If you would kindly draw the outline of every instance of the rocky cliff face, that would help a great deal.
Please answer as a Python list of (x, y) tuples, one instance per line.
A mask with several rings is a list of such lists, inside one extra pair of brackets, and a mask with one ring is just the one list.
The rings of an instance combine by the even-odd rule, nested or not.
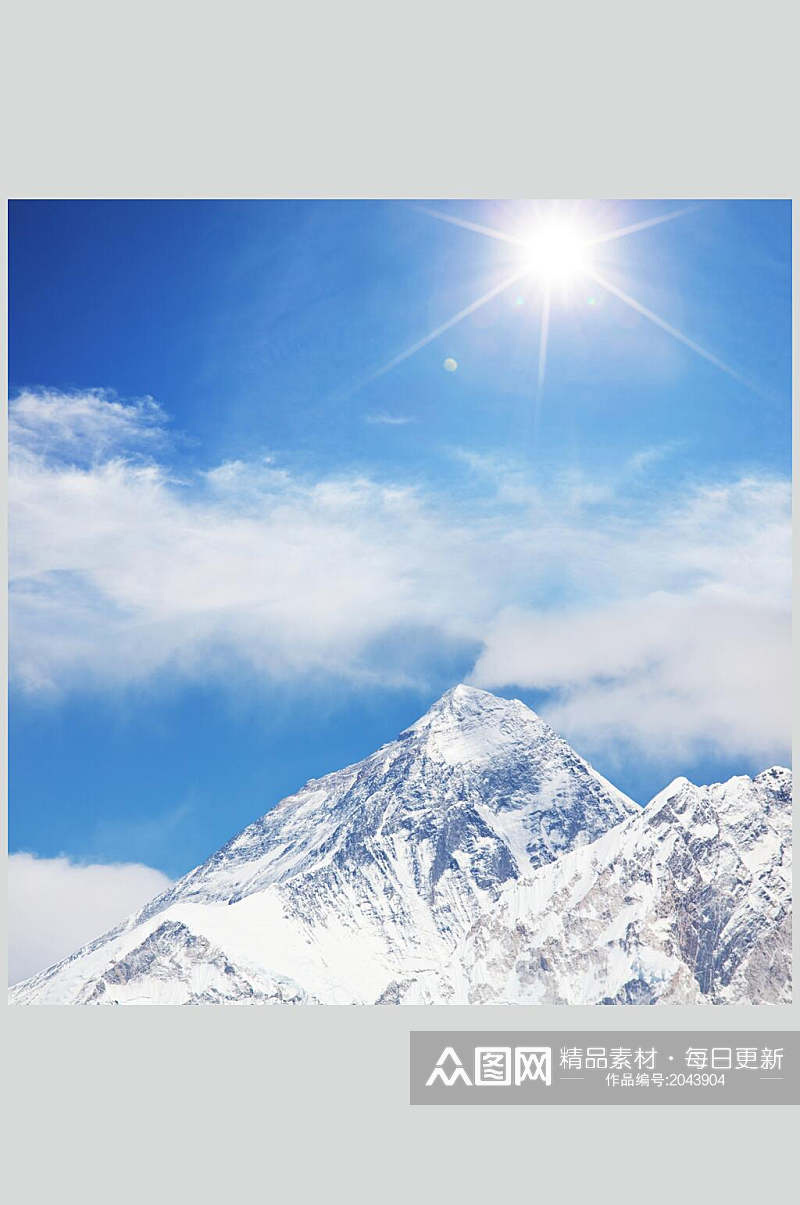
[(358, 764), (311, 782), (262, 817), (127, 922), (63, 962), (11, 990), (11, 1000), (22, 1003), (189, 1003), (618, 1002), (777, 1001), (789, 998), (790, 775), (782, 769), (704, 789), (678, 779), (643, 811), (597, 773), (525, 705), (458, 685), (395, 740)]

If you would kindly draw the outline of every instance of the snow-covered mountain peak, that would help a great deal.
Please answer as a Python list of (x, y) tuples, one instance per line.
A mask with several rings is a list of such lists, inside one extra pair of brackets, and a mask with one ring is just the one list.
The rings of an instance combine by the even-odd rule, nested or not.
[(470, 1003), (510, 1002), (521, 1003), (787, 1003), (791, 998), (791, 773), (779, 766), (753, 777), (739, 775), (724, 782), (701, 787), (684, 778), (676, 779), (636, 815), (606, 833), (587, 848), (577, 848), (507, 886), (497, 906), (476, 923), (454, 956), (451, 973)]
[(179, 892), (250, 893), (272, 883), (378, 860), (383, 869), (389, 843), (392, 858), (411, 861), (413, 879), (435, 893), (446, 870), (459, 874), (469, 890), (496, 891), (502, 882), (556, 857), (565, 850), (592, 840), (639, 808), (585, 763), (550, 727), (520, 701), (502, 699), (476, 688), (460, 685), (447, 692), (413, 725), (361, 762), (312, 781), (249, 826), (174, 889)]
[(313, 781), (272, 808), (143, 910), (70, 958), (12, 990), (14, 1001), (66, 1003), (420, 1003), (473, 1002), (533, 1003), (782, 1002), (790, 993), (791, 774), (780, 767), (704, 787), (677, 777), (643, 809), (614, 788), (524, 703), (460, 684), (447, 692), (415, 723), (362, 761)]
[(525, 716), (543, 723), (536, 714), (519, 700), (502, 698), (482, 689), (461, 683), (449, 689), (432, 704), (429, 708), (406, 732), (420, 732), (432, 727), (472, 727), (482, 724), (499, 723), (502, 717), (508, 718)]
[(401, 739), (416, 738), (424, 747), (425, 755), (450, 764), (487, 762), (512, 746), (534, 746), (540, 739), (554, 737), (552, 730), (538, 715), (518, 700), (507, 700), (475, 687), (459, 684), (449, 690), (435, 702), (423, 716), (401, 734)]
[(464, 708), (492, 708), (507, 701), (485, 690), (463, 683), (458, 683), (443, 693), (431, 706), (426, 714), (450, 711), (455, 713)]
[(326, 983), (322, 997), (337, 1001), (391, 999), (406, 989), (397, 986), (444, 956), (481, 915), (493, 908), (507, 884), (591, 842), (641, 809), (603, 778), (523, 702), (498, 698), (477, 688), (460, 685), (447, 692), (416, 723), (362, 761), (315, 780), (275, 806), (123, 925), (44, 977), (49, 999), (64, 981), (94, 969), (122, 959), (126, 967), (104, 977), (97, 999), (122, 998), (146, 966), (178, 965), (188, 984), (223, 949), (237, 968), (254, 963), (270, 972), (258, 990), (274, 994), (288, 980), (317, 997), (313, 984)]
[(768, 815), (774, 803), (785, 810), (786, 799), (791, 796), (791, 771), (785, 767), (773, 766), (752, 777), (745, 775), (735, 776), (726, 781), (704, 785), (695, 784), (685, 777), (678, 777), (653, 798), (644, 810), (647, 822), (653, 824), (677, 821), (686, 829), (696, 828), (698, 824), (711, 822), (719, 827), (734, 827), (751, 817)]
[(649, 817), (653, 818), (657, 814), (665, 810), (671, 810), (677, 804), (698, 790), (697, 786), (684, 776), (678, 776), (669, 783), (646, 804), (646, 810)]

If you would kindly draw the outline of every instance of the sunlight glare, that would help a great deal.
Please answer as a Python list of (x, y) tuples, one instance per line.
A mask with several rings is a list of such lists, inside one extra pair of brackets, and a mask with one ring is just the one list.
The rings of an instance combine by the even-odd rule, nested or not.
[[(719, 369), (757, 392), (757, 387), (718, 357), (631, 296), (598, 272), (593, 253), (599, 245), (607, 245), (649, 228), (673, 221), (695, 210), (699, 206), (692, 204), (618, 227), (598, 232), (593, 217), (588, 222), (571, 206), (552, 208), (548, 214), (541, 213), (536, 226), (508, 231), (485, 225), (427, 206), (416, 206), (420, 211), (439, 221), (457, 226), (476, 234), (513, 245), (516, 250), (516, 267), (512, 274), (494, 285), (366, 377), (355, 387), (359, 388), (392, 370), (524, 278), (535, 278), (541, 286), (537, 396), (542, 396), (546, 371), (552, 302), (557, 299), (570, 300), (571, 285), (584, 278), (596, 284)], [(598, 298), (592, 296), (587, 299), (588, 306), (595, 306)], [(447, 359), (444, 363), (445, 371), (453, 371)], [(522, 305), (522, 297), (517, 297), (515, 304)]]
[(528, 271), (537, 275), (547, 284), (567, 284), (590, 270), (589, 253), (590, 239), (576, 223), (565, 220), (553, 220), (539, 226), (525, 242), (524, 255)]

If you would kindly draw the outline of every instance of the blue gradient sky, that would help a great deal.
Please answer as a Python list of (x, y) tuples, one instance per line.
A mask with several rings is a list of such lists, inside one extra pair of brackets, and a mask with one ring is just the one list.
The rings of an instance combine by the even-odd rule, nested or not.
[[(784, 491), (790, 472), (790, 205), (783, 202), (700, 202), (684, 216), (605, 245), (597, 264), (618, 286), (732, 367), (747, 383), (721, 370), (587, 279), (553, 302), (544, 390), (536, 399), (541, 286), (529, 276), (382, 376), (370, 375), (520, 265), (518, 249), (396, 202), (13, 202), (10, 208), (10, 388), (12, 399), (46, 389), (52, 399), (103, 390), (100, 406), (155, 398), (167, 433), (152, 448), (113, 446), (117, 459), (160, 464), (165, 479), (164, 544), (190, 515), (201, 529), (209, 512), (207, 474), (227, 462), (243, 465), (227, 514), (252, 519), (257, 559), (265, 501), (251, 502), (265, 461), (296, 484), (270, 479), (269, 507), (290, 504), (311, 525), (320, 483), (345, 483), (369, 560), (400, 547), (390, 570), (415, 598), (382, 619), (367, 643), (329, 674), (251, 630), (246, 601), (236, 603), (235, 652), (225, 632), (154, 660), (152, 672), (137, 675), (126, 662), (104, 676), (121, 646), (99, 620), (91, 673), (61, 652), (46, 666), (47, 687), (14, 669), (16, 640), (30, 665), (45, 654), (13, 611), (10, 741), (10, 849), (104, 861), (141, 861), (173, 875), (184, 872), (303, 781), (363, 756), (405, 727), (453, 682), (466, 678), (539, 707), (595, 766), (642, 803), (679, 772), (701, 781), (759, 769), (789, 749), (778, 723), (749, 743), (719, 696), (741, 689), (728, 675), (686, 691), (685, 731), (659, 741), (657, 723), (626, 738), (626, 706), (635, 726), (643, 665), (684, 655), (669, 642), (677, 626), (705, 623), (721, 636), (705, 680), (742, 651), (742, 632), (755, 631), (756, 665), (743, 677), (738, 710), (763, 710), (758, 694), (786, 643), (772, 603), (785, 576), (782, 554), (760, 560), (784, 536)], [(455, 596), (483, 595), (454, 625), (446, 578), (433, 564), (404, 571), (401, 526), (374, 527), (353, 494), (362, 480), (409, 492), (448, 548), (468, 542)], [(577, 666), (557, 616), (577, 614), (585, 628), (614, 606), (646, 625), (667, 595), (667, 617), (630, 652), (599, 661), (591, 649), (611, 628), (586, 634), (586, 659)], [(105, 567), (66, 556), (83, 527), (58, 527), (59, 552), (41, 560), (57, 626), (90, 576), (93, 605), (105, 608)], [(42, 435), (41, 425), (29, 434), (44, 508), (72, 464), (95, 475), (109, 456)], [(451, 216), (506, 230), (526, 230), (537, 217), (528, 202), (441, 202)], [(581, 209), (599, 230), (622, 227), (680, 207), (680, 202), (597, 202)], [(529, 523), (553, 533), (539, 567), (514, 568)], [(600, 730), (580, 700), (617, 686), (614, 726)], [(647, 589), (637, 587), (636, 542), (670, 564), (666, 577), (649, 563)], [(517, 681), (508, 667), (509, 623), (518, 621), (526, 651)], [(16, 530), (45, 544), (46, 513)], [(369, 609), (372, 587), (332, 606)], [(140, 639), (146, 643), (155, 612), (138, 611)], [(672, 668), (652, 690), (677, 692)], [(752, 590), (734, 562), (750, 557)], [(342, 645), (359, 636), (343, 614)], [(560, 653), (537, 661), (537, 641)], [(290, 637), (302, 651), (305, 630), (292, 626)], [(656, 717), (663, 700), (641, 696)], [(510, 550), (496, 573), (494, 550)]]

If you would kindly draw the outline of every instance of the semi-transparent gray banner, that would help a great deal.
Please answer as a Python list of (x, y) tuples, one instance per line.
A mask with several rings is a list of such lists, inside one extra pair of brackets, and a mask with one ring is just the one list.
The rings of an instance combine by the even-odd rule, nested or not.
[(411, 1105), (651, 1105), (756, 1105), (800, 1104), (798, 1070), (800, 1038), (796, 1031), (612, 1031), (481, 1031), (411, 1031)]

